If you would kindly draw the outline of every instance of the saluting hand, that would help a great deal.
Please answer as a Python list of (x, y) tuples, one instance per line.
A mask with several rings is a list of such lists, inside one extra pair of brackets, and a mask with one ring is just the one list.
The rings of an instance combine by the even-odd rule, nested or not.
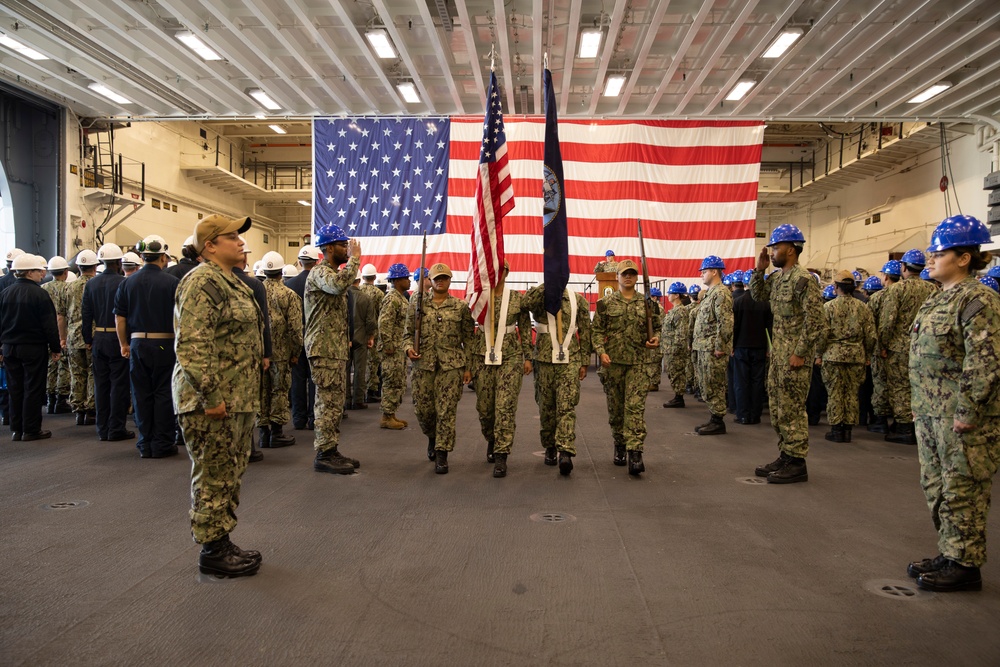
[(355, 257), (360, 259), (361, 255), (361, 248), (360, 241), (355, 238), (351, 238), (348, 242), (348, 252), (350, 257)]
[(757, 261), (756, 270), (764, 272), (769, 266), (770, 264), (769, 252), (768, 247), (764, 246), (762, 249)]

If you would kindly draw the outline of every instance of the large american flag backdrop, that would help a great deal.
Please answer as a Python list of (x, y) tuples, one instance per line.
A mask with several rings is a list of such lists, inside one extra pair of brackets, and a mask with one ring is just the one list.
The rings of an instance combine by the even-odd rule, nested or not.
[[(756, 205), (764, 123), (749, 121), (562, 120), (559, 129), (565, 180), (571, 274), (570, 288), (581, 292), (594, 279), (593, 268), (610, 248), (619, 259), (639, 258), (636, 219), (642, 220), (650, 278), (699, 282), (697, 269), (705, 255), (717, 255), (725, 259), (727, 271), (753, 267)], [(333, 221), (361, 241), (363, 263), (372, 263), (382, 275), (391, 263), (403, 262), (412, 270), (419, 264), (422, 232), (428, 232), (427, 266), (446, 262), (454, 273), (453, 290), (464, 295), (483, 128), (482, 116), (442, 118), (317, 118), (314, 122), (314, 227)], [(517, 205), (503, 220), (505, 252), (512, 269), (507, 283), (516, 288), (542, 281), (542, 167), (545, 121), (544, 117), (507, 118), (505, 122), (509, 163)]]

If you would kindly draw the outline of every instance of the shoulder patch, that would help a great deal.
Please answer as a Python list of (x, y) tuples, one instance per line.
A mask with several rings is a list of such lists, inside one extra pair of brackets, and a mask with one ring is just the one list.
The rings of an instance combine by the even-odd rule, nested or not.
[(963, 310), (960, 316), (962, 323), (967, 325), (971, 319), (985, 308), (985, 305), (980, 298), (977, 296), (970, 301)]
[(205, 282), (202, 287), (202, 289), (217, 308), (225, 300), (223, 295), (217, 286), (210, 282)]
[(811, 279), (807, 277), (800, 277), (796, 283), (794, 291), (799, 294), (805, 292)]

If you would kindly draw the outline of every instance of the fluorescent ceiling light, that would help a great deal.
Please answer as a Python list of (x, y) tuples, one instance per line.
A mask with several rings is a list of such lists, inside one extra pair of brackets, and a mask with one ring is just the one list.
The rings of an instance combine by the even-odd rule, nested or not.
[(96, 82), (88, 84), (89, 89), (98, 94), (119, 104), (128, 104), (132, 103), (131, 100), (108, 88), (104, 85)]
[(273, 130), (275, 133), (280, 134), (285, 134), (288, 132), (282, 126), (274, 124), (270, 125), (269, 124), (269, 128)]
[(298, 203), (304, 206), (311, 206), (311, 204), (309, 201), (305, 200), (298, 200)]
[(403, 82), (396, 85), (405, 102), (412, 104), (419, 103), (420, 100), (414, 85), (412, 82)]
[(804, 34), (802, 28), (790, 28), (781, 32), (764, 53), (761, 57), (771, 59), (780, 57)]
[(725, 101), (737, 101), (743, 98), (752, 87), (756, 85), (756, 82), (751, 80), (745, 80), (738, 82), (726, 97)]
[(365, 36), (376, 53), (380, 58), (387, 59), (396, 58), (397, 54), (390, 40), (387, 31), (380, 28), (366, 31)]
[(603, 94), (606, 97), (615, 97), (619, 96), (627, 78), (622, 75), (616, 75), (608, 78), (605, 90)]
[(0, 33), (0, 45), (18, 53), (32, 60), (48, 60), (48, 57), (34, 49), (33, 49), (3, 33)]
[(918, 104), (926, 101), (934, 97), (952, 86), (951, 82), (943, 81), (933, 85), (907, 102), (911, 104)]
[(277, 110), (281, 109), (280, 105), (267, 95), (267, 93), (258, 88), (252, 88), (245, 91), (263, 107), (269, 110)]
[(603, 31), (599, 29), (588, 29), (582, 31), (580, 35), (579, 58), (596, 58), (599, 51), (603, 35)]
[(209, 61), (213, 61), (222, 60), (222, 57), (201, 40), (198, 36), (189, 31), (181, 31), (174, 34), (175, 37), (204, 60)]

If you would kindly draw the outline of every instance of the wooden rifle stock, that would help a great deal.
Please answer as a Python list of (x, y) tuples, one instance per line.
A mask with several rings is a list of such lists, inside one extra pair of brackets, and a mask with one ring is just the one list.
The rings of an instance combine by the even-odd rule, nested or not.
[(637, 219), (638, 229), (638, 238), (640, 246), (640, 252), (641, 266), (643, 278), (643, 287), (647, 332), (647, 341), (654, 339), (653, 322), (653, 314), (652, 297), (650, 293), (649, 278), (645, 253), (641, 222), (641, 219)]
[(422, 303), (424, 297), (423, 282), (426, 269), (424, 265), (426, 261), (427, 235), (426, 237), (426, 230), (423, 234), (422, 251), (420, 265), (417, 271), (418, 283), (417, 287), (418, 291), (415, 307), (414, 326), (414, 344), (413, 349), (415, 354), (420, 354), (420, 342), (423, 313)]

